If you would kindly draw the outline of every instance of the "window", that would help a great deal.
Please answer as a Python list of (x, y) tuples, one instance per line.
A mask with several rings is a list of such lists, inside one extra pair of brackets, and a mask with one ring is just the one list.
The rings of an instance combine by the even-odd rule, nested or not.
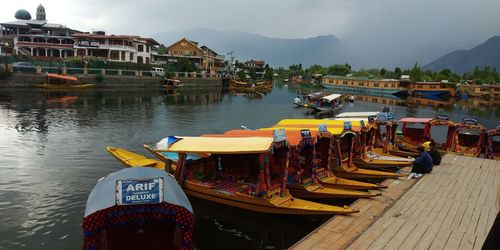
[(119, 60), (119, 51), (111, 51), (110, 54), (110, 59), (113, 60)]
[(149, 53), (149, 46), (146, 46), (146, 52)]
[(374, 83), (373, 86), (375, 87), (379, 87), (379, 83)]
[(149, 64), (149, 59), (150, 61), (149, 57), (146, 57), (145, 60), (146, 64)]
[(143, 52), (144, 50), (144, 46), (142, 45), (138, 45), (138, 52)]
[(132, 53), (130, 53), (129, 56), (130, 61), (133, 61), (134, 59), (134, 54)]
[(384, 83), (384, 88), (388, 88), (388, 84), (386, 83)]
[(347, 81), (343, 81), (343, 84), (346, 85), (349, 83)]
[(121, 54), (121, 60), (124, 61), (125, 61), (125, 56), (126, 58), (125, 51), (122, 51)]

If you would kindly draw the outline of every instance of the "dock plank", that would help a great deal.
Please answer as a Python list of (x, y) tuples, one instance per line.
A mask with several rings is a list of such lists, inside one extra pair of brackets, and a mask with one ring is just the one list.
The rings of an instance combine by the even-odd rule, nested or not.
[(409, 180), (405, 178), (384, 182), (388, 189), (382, 191), (382, 196), (369, 199), (360, 199), (351, 206), (360, 209), (360, 213), (347, 216), (336, 216), (294, 245), (291, 249), (480, 249), (493, 223), (497, 212), (497, 198), (500, 186), (500, 161), (467, 157), (459, 155), (448, 154), (443, 157), (441, 165), (435, 167), (432, 173), (427, 174), (418, 180)]

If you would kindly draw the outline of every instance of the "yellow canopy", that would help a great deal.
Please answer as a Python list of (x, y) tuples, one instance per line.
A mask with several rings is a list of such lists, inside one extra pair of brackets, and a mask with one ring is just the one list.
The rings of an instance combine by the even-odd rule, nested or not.
[[(331, 133), (335, 135), (341, 134), (344, 130), (344, 125), (345, 121), (341, 120), (331, 120), (309, 119), (283, 119), (279, 123), (268, 129), (277, 129), (284, 128), (287, 130), (292, 130), (309, 129), (314, 131), (318, 130), (318, 125), (323, 124), (327, 125), (327, 130)], [(361, 121), (351, 121), (351, 129), (354, 131), (360, 131), (361, 127)]]
[(273, 139), (264, 137), (255, 137), (225, 138), (203, 137), (177, 137), (182, 139), (168, 146), (166, 138), (156, 144), (156, 150), (159, 151), (171, 152), (188, 153), (198, 153), (221, 154), (236, 154), (259, 153), (267, 152), (273, 143)]
[[(308, 129), (312, 131), (317, 131), (320, 129), (316, 126), (281, 126), (277, 125), (274, 127), (266, 128), (262, 128), (259, 130), (271, 130), (284, 129), (287, 131), (298, 131), (304, 129)], [(327, 127), (327, 131), (334, 135), (338, 135), (342, 133), (344, 129), (339, 127)]]

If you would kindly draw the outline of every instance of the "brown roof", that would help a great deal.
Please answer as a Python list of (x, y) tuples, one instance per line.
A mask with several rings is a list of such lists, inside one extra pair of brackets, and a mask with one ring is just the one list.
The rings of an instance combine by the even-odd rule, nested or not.
[(256, 65), (265, 65), (265, 61), (259, 60), (255, 60), (257, 61), (254, 61)]

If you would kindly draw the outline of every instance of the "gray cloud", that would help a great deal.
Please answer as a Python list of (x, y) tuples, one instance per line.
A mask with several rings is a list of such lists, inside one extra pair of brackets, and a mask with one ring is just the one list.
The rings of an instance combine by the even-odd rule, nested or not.
[[(496, 0), (329, 0), (260, 0), (246, 1), (224, 0), (143, 0), (83, 0), (61, 1), (50, 0), (41, 3), (46, 7), (48, 19), (53, 22), (65, 24), (73, 28), (85, 31), (99, 29), (116, 34), (135, 34), (147, 36), (164, 31), (182, 30), (200, 27), (208, 27), (220, 30), (235, 30), (249, 32), (273, 37), (300, 38), (329, 34), (337, 36), (353, 53), (351, 61), (362, 67), (379, 66), (407, 65), (417, 61), (425, 64), (429, 59), (458, 48), (466, 48), (479, 43), (494, 35), (500, 34), (499, 16), (500, 10), (500, 1)], [(41, 0), (25, 0), (21, 1), (7, 1), (1, 4), (0, 15), (2, 21), (12, 20), (15, 9), (25, 8), (34, 16), (36, 7)]]

